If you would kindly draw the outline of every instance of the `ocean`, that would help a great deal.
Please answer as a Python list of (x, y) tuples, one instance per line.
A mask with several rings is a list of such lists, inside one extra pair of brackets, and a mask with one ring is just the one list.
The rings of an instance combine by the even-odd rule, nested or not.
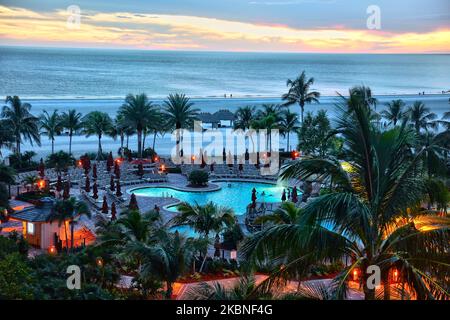
[[(382, 104), (393, 99), (403, 98), (409, 106), (416, 100), (423, 100), (438, 116), (450, 109), (449, 100), (450, 94), (440, 94), (450, 89), (450, 55), (334, 54), (254, 53), (154, 51), (13, 47), (0, 47), (0, 96), (17, 95), (24, 101), (32, 104), (32, 112), (37, 115), (43, 111), (57, 109), (61, 112), (73, 107), (84, 114), (94, 110), (102, 110), (114, 117), (126, 94), (145, 92), (155, 104), (160, 104), (169, 93), (179, 92), (187, 94), (202, 112), (212, 112), (222, 109), (234, 111), (240, 106), (251, 105), (260, 106), (265, 103), (279, 103), (281, 94), (286, 93), (286, 80), (297, 76), (302, 70), (315, 79), (314, 89), (322, 93), (321, 104), (306, 107), (307, 112), (325, 108), (332, 117), (337, 93), (346, 94), (352, 85), (369, 85)], [(95, 137), (76, 136), (72, 148), (75, 154), (97, 150), (97, 142)], [(51, 152), (50, 142), (43, 135), (42, 146), (37, 148), (26, 143), (22, 150), (34, 150), (41, 157)], [(157, 138), (158, 152), (168, 154), (173, 144), (169, 135)], [(104, 150), (117, 150), (119, 144), (106, 136), (102, 142)], [(55, 150), (68, 149), (68, 137), (62, 136), (56, 139)], [(291, 134), (291, 146), (296, 147), (296, 137)], [(134, 136), (130, 141), (130, 147), (136, 144)], [(146, 146), (152, 143), (150, 135)], [(293, 105), (292, 110), (298, 111), (298, 107)], [(425, 92), (425, 96), (419, 94)]]

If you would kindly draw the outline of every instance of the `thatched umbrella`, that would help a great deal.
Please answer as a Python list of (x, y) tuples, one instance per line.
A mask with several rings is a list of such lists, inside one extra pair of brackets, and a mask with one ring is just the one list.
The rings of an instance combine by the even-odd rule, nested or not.
[(70, 198), (70, 182), (68, 181), (66, 181), (65, 185), (64, 183), (63, 199), (67, 200), (68, 199)]
[(108, 155), (106, 163), (106, 168), (108, 173), (110, 172), (113, 165), (114, 165), (114, 161), (113, 156), (111, 151)]
[(111, 206), (111, 219), (112, 221), (116, 220), (116, 213), (117, 215), (116, 205), (114, 201)]
[(42, 178), (46, 177), (45, 176), (45, 165), (42, 158), (41, 157), (40, 162), (38, 167), (39, 175)]
[(95, 163), (93, 166), (93, 175), (92, 175), (94, 179), (97, 179), (98, 175), (97, 177), (97, 166)]
[(98, 199), (98, 187), (96, 182), (94, 182), (93, 189), (93, 194), (92, 198), (97, 199)]
[(297, 188), (295, 185), (292, 191), (292, 201), (293, 203), (297, 203), (298, 201), (298, 197)]
[(116, 183), (116, 196), (120, 197), (121, 196), (122, 196), (120, 181), (121, 180), (117, 180)]
[(89, 176), (86, 176), (85, 183), (85, 190), (88, 194), (91, 191), (90, 182)]
[(139, 209), (136, 197), (134, 193), (132, 193), (130, 199), (130, 201), (128, 207), (131, 210), (139, 210)]
[(107, 214), (109, 209), (108, 206), (107, 202), (107, 198), (105, 194), (103, 197), (103, 202), (101, 212), (105, 214)]
[(58, 175), (56, 186), (56, 190), (57, 192), (61, 192), (63, 189), (62, 179), (60, 175)]
[(282, 196), (281, 198), (282, 202), (286, 201), (286, 193), (285, 189), (283, 189)]
[(114, 177), (115, 176), (111, 175), (110, 180), (110, 189), (111, 191), (115, 191), (115, 188)]

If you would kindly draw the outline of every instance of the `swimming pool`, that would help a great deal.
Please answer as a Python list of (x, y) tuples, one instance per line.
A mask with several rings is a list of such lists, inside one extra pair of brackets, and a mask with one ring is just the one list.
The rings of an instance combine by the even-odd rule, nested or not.
[[(244, 182), (234, 181), (218, 181), (212, 183), (220, 186), (222, 189), (215, 191), (198, 192), (182, 191), (176, 190), (169, 187), (150, 187), (138, 188), (131, 191), (137, 196), (160, 197), (164, 195), (168, 195), (185, 202), (192, 203), (205, 204), (210, 201), (222, 206), (229, 207), (233, 209), (236, 215), (241, 215), (245, 214), (247, 205), (251, 202), (252, 189), (255, 188), (257, 192), (257, 202), (263, 201), (267, 203), (281, 202), (282, 192), (285, 187), (267, 183)], [(176, 207), (172, 207), (168, 209), (176, 212)]]

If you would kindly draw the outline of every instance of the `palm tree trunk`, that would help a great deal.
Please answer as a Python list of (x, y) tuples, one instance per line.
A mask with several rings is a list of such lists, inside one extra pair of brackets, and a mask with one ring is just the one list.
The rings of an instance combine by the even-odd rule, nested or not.
[(304, 103), (302, 102), (300, 103), (298, 104), (300, 104), (301, 112), (301, 124), (303, 124), (304, 116)]
[(52, 139), (51, 142), (51, 147), (52, 149), (51, 154), (54, 154), (54, 139)]
[(290, 132), (288, 130), (287, 135), (287, 149), (285, 150), (290, 151), (290, 147), (289, 144), (290, 146), (289, 142), (290, 138), (289, 140), (290, 136)]
[(129, 149), (129, 136), (127, 133), (126, 142), (126, 148)]
[(97, 137), (99, 138), (98, 142), (99, 140), (98, 145), (98, 151), (97, 160), (101, 159), (102, 155), (102, 151), (101, 138), (102, 137), (101, 134)]
[(123, 133), (120, 134), (121, 148), (121, 157), (123, 157), (123, 152), (124, 138), (125, 138)]
[(155, 129), (154, 134), (153, 140), (152, 149), (155, 150), (155, 145), (157, 133), (157, 130), (156, 131)]
[(390, 300), (390, 291), (389, 274), (389, 269), (387, 270), (382, 272), (383, 282), (383, 288), (384, 300)]
[(18, 138), (16, 138), (16, 153), (19, 159), (20, 159), (21, 152), (20, 147), (20, 137)]
[(147, 137), (146, 133), (143, 133), (142, 149), (142, 153), (145, 149), (145, 147), (146, 135)]
[(72, 140), (72, 135), (73, 135), (72, 131), (70, 131), (69, 136), (69, 154), (72, 154), (71, 150)]
[(137, 130), (138, 147), (138, 156), (141, 160), (142, 156), (142, 130)]

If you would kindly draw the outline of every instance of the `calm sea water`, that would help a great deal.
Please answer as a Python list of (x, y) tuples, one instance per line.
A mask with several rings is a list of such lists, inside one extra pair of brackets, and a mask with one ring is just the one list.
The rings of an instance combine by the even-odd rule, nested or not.
[(286, 80), (295, 77), (303, 70), (316, 79), (315, 87), (324, 95), (334, 95), (336, 91), (346, 92), (349, 87), (358, 84), (368, 85), (378, 94), (414, 94), (424, 91), (428, 93), (439, 93), (443, 90), (450, 90), (450, 55), (388, 55), (257, 53), (192, 52), (75, 49), (9, 47), (0, 47), (0, 96), (15, 94), (25, 98), (109, 98), (122, 97), (129, 93), (145, 92), (152, 97), (163, 97), (172, 92), (183, 92), (194, 97), (223, 97), (225, 93), (235, 96), (262, 96), (277, 97), (284, 93)]
[[(349, 87), (360, 84), (369, 85), (379, 97), (381, 109), (384, 103), (395, 98), (403, 98), (409, 106), (416, 100), (423, 100), (438, 116), (450, 109), (449, 95), (436, 94), (450, 89), (450, 55), (358, 55), (256, 53), (180, 52), (43, 48), (0, 47), (0, 98), (9, 95), (19, 95), (23, 100), (32, 104), (32, 111), (35, 115), (56, 109), (63, 111), (73, 107), (84, 114), (94, 110), (105, 111), (114, 117), (127, 93), (147, 93), (155, 103), (160, 104), (167, 94), (173, 92), (183, 92), (192, 97), (196, 107), (203, 111), (213, 112), (223, 108), (234, 111), (241, 106), (280, 102), (280, 95), (286, 91), (286, 79), (295, 77), (303, 70), (316, 79), (315, 88), (323, 94), (319, 105), (307, 106), (306, 110), (326, 109), (333, 116), (336, 91), (346, 93)], [(86, 152), (96, 152), (97, 144), (95, 137), (75, 136), (72, 149), (76, 155)], [(22, 150), (34, 150), (40, 157), (50, 153), (51, 146), (46, 137), (42, 137), (42, 146), (38, 148), (25, 144)], [(173, 145), (169, 135), (157, 138), (157, 151), (168, 155)], [(68, 136), (61, 136), (56, 139), (55, 150), (68, 150)], [(119, 145), (117, 141), (104, 136), (103, 149), (116, 151)], [(294, 149), (298, 140), (292, 134), (291, 145)], [(132, 137), (129, 145), (134, 148), (136, 138)], [(423, 91), (428, 94), (422, 97), (416, 93)], [(149, 136), (146, 145), (150, 145), (153, 138)], [(286, 147), (284, 139), (280, 139), (282, 147)], [(298, 106), (293, 106), (292, 111), (298, 111)]]

